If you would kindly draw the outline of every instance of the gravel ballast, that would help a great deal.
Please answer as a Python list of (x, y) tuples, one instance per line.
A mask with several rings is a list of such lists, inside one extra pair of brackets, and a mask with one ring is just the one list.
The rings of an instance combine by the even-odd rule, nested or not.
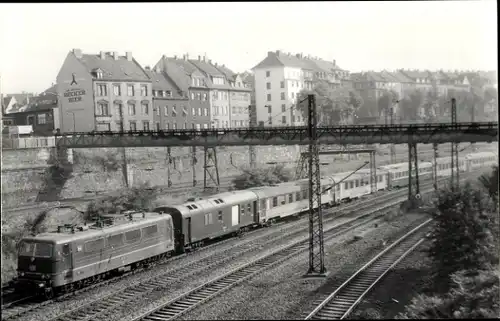
[[(184, 320), (247, 319), (294, 319), (303, 318), (313, 307), (312, 302), (329, 294), (332, 290), (366, 262), (384, 247), (383, 241), (390, 243), (403, 233), (426, 219), (427, 215), (417, 214), (405, 214), (388, 223), (380, 221), (376, 228), (374, 223), (337, 238), (325, 244), (326, 267), (329, 274), (327, 279), (306, 279), (302, 278), (308, 268), (308, 253), (306, 252), (239, 285), (199, 307), (180, 317)], [(363, 234), (362, 238), (355, 241), (353, 236)]]

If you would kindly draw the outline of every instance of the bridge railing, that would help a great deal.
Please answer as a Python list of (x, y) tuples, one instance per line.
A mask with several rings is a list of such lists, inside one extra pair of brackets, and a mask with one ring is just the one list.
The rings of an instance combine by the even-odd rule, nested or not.
[(28, 149), (33, 148), (54, 147), (56, 144), (56, 140), (54, 136), (45, 136), (43, 137), (22, 137), (16, 138), (2, 137), (2, 149)]

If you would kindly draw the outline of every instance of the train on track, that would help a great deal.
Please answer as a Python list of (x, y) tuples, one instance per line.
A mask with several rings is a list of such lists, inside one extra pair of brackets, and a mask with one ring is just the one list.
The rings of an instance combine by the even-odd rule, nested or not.
[[(60, 226), (57, 231), (40, 234), (36, 236), (23, 238), (19, 244), (18, 263), (18, 278), (13, 282), (17, 292), (38, 292), (50, 298), (57, 292), (69, 292), (99, 281), (113, 274), (137, 268), (169, 256), (183, 253), (225, 236), (236, 235), (249, 229), (268, 225), (274, 221), (297, 215), (309, 209), (309, 192), (308, 179), (268, 186), (256, 187), (245, 190), (221, 193), (204, 198), (189, 199), (185, 204), (160, 206), (151, 212), (138, 212), (107, 216), (92, 224), (81, 226)], [(353, 173), (338, 173), (321, 179), (322, 191), (322, 206), (330, 206), (371, 194), (370, 170), (361, 169)], [(377, 191), (398, 188), (407, 184), (409, 171), (407, 162), (377, 167), (375, 178)], [(461, 171), (466, 172), (498, 164), (498, 155), (492, 152), (467, 154), (459, 159)], [(451, 175), (450, 157), (437, 158), (437, 177), (443, 177)], [(433, 163), (422, 162), (418, 164), (418, 176), (424, 179), (433, 177)]]

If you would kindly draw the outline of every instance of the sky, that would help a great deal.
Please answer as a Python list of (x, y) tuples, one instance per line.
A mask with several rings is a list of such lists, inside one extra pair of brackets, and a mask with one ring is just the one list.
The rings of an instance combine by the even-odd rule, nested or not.
[(57, 74), (68, 52), (79, 47), (84, 53), (97, 54), (101, 51), (117, 51), (123, 55), (129, 50), (143, 67), (155, 65), (162, 55), (181, 56), (186, 53), (197, 59), (198, 55), (203, 55), (238, 72), (249, 70), (266, 57), (268, 51), (281, 50), (285, 52), (309, 54), (328, 60), (335, 60), (341, 68), (354, 72), (365, 70), (424, 69), (464, 69), (497, 70), (497, 9), (495, 0), (457, 1), (302, 2), (152, 3), (0, 4), (0, 90), (4, 93), (32, 92), (39, 93), (55, 83)]

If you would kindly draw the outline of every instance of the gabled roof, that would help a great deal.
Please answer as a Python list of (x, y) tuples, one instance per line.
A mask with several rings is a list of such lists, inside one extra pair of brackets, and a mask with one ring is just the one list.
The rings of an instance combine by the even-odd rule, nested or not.
[(101, 69), (103, 73), (103, 80), (123, 80), (146, 81), (151, 81), (145, 72), (145, 71), (133, 57), (131, 61), (128, 60), (126, 56), (118, 56), (116, 60), (110, 53), (106, 53), (103, 60), (101, 56), (96, 54), (83, 54), (81, 58), (76, 57), (87, 69), (89, 73), (95, 72), (96, 70)]
[(179, 89), (173, 81), (163, 72), (156, 72), (155, 70), (151, 70), (145, 69), (145, 71), (152, 82), (152, 89), (157, 90), (170, 91), (172, 94), (172, 98), (183, 98), (179, 93)]
[(459, 77), (458, 73), (453, 72), (449, 71), (440, 71), (447, 79), (454, 80), (459, 78)]
[(385, 70), (383, 70), (383, 71), (379, 73), (381, 77), (385, 79), (388, 82), (400, 82), (398, 78), (396, 76), (389, 72)]
[(190, 60), (188, 61), (200, 70), (205, 74), (209, 76), (216, 77), (224, 77), (225, 75), (219, 70), (214, 66), (207, 62), (202, 60)]
[(4, 97), (3, 100), (3, 106), (7, 107), (7, 105), (8, 107), (11, 101), (14, 97), (12, 97), (6, 96), (8, 97)]
[(416, 70), (399, 70), (399, 71), (411, 79), (414, 80), (418, 78), (430, 78), (430, 74), (428, 71)]
[(214, 65), (215, 69), (216, 68), (226, 76), (226, 78), (233, 80), (235, 80), (237, 73), (234, 72), (228, 68), (224, 65)]
[(392, 75), (401, 83), (412, 83), (415, 82), (404, 74), (399, 71), (395, 71), (397, 72), (388, 72)]
[(351, 79), (355, 82), (365, 82), (370, 81), (381, 82), (385, 82), (387, 81), (384, 77), (383, 78), (379, 72), (369, 71), (367, 72), (355, 73), (351, 74)]

